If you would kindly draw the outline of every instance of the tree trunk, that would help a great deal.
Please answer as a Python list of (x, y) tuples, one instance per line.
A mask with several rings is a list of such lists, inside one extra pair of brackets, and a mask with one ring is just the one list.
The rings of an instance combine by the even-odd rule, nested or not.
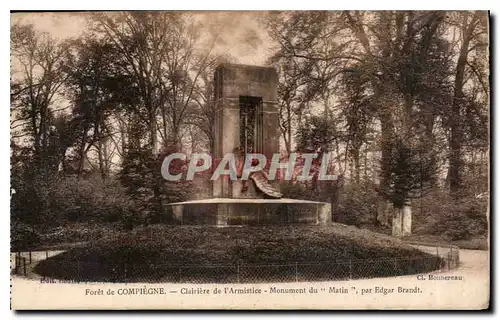
[(377, 210), (375, 214), (374, 224), (376, 225), (378, 224), (384, 226), (388, 226), (389, 224), (389, 218), (390, 214), (389, 209), (389, 201), (387, 200), (383, 197), (379, 197), (377, 205)]
[(353, 155), (354, 165), (354, 175), (356, 184), (360, 184), (360, 172), (361, 168), (360, 161), (360, 154), (359, 149), (355, 151)]
[(468, 13), (464, 12), (462, 24), (462, 44), (457, 62), (454, 85), (454, 94), (450, 119), (451, 124), (450, 153), (449, 157), (450, 191), (456, 196), (462, 185), (461, 176), (462, 166), (461, 151), (463, 135), (461, 128), (461, 106), (463, 98), (463, 90), (465, 71), (469, 49), (469, 45), (473, 34), (475, 21), (471, 21), (468, 25)]
[(104, 153), (105, 144), (103, 143), (103, 139), (105, 139), (103, 136), (102, 132), (102, 128), (104, 128), (104, 124), (102, 120), (99, 115), (96, 116), (97, 119), (94, 133), (97, 137), (97, 145), (98, 159), (99, 171), (102, 179), (105, 180), (106, 178), (106, 169)]
[(390, 183), (391, 167), (392, 149), (391, 142), (392, 144), (393, 127), (392, 120), (389, 115), (383, 112), (381, 119), (382, 139), (381, 143), (382, 155), (382, 159), (380, 175), (379, 192), (379, 198), (377, 210), (377, 217), (376, 221), (382, 225), (388, 225), (389, 217), (390, 213), (388, 211), (390, 204), (388, 198)]
[(79, 155), (77, 172), (77, 176), (80, 177), (83, 171), (85, 156), (86, 134), (87, 136), (86, 129), (84, 129), (84, 132), (82, 136), (82, 140), (80, 144), (78, 153)]
[(157, 125), (156, 120), (154, 114), (149, 115), (149, 121), (150, 147), (152, 154), (155, 155), (158, 153), (157, 133)]
[(289, 156), (291, 152), (291, 143), (292, 135), (291, 116), (291, 109), (290, 105), (287, 105), (287, 126), (286, 124), (287, 130), (287, 138), (285, 142), (287, 153)]
[[(162, 184), (161, 175), (155, 171), (157, 166), (152, 166), (154, 167), (150, 168), (153, 181), (153, 201), (156, 212), (156, 214), (160, 214), (163, 209), (162, 201), (161, 196), (161, 182)], [(153, 112), (149, 116), (149, 125), (150, 143), (151, 155), (152, 159), (157, 160), (158, 151), (157, 138), (157, 131), (156, 133), (157, 125), (155, 116)]]
[(97, 145), (99, 167), (99, 171), (102, 179), (105, 180), (107, 177), (107, 173), (105, 159), (105, 146), (102, 140), (102, 138), (101, 137), (98, 141), (98, 147)]
[(332, 221), (343, 221), (343, 217), (340, 217), (338, 213), (339, 211), (340, 206), (342, 202), (343, 195), (344, 179), (343, 175), (339, 175), (339, 176), (336, 181), (333, 182), (333, 188), (331, 196), (331, 201), (332, 217)]
[(403, 221), (403, 212), (402, 208), (394, 208), (394, 210), (392, 220), (392, 236), (397, 237), (401, 237), (403, 234), (403, 229), (402, 225)]
[(119, 121), (120, 137), (121, 141), (121, 145), (122, 151), (121, 149), (122, 154), (124, 154), (126, 153), (128, 148), (127, 145), (127, 135), (125, 125), (121, 119)]
[(369, 181), (368, 170), (368, 150), (366, 147), (363, 153), (363, 160), (364, 166), (363, 168), (364, 172), (363, 176), (365, 181), (365, 183)]

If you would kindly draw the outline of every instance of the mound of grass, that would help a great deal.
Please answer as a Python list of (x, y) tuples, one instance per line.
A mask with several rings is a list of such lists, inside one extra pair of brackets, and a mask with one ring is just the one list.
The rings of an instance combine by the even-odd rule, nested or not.
[(41, 262), (35, 268), (35, 272), (46, 277), (87, 281), (137, 282), (141, 281), (164, 282), (179, 281), (212, 282), (255, 281), (274, 281), (319, 280), (400, 275), (430, 271), (439, 267), (440, 259), (410, 247), (395, 239), (352, 227), (334, 224), (329, 226), (288, 226), (232, 227), (228, 228), (156, 225), (136, 229), (127, 233), (121, 233), (92, 242), (83, 247), (76, 247)]

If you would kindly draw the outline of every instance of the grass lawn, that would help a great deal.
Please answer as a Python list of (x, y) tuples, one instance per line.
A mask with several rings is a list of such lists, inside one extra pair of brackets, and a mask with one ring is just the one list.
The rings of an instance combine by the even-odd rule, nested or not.
[[(103, 281), (134, 282), (141, 281), (160, 282), (164, 281), (201, 282), (269, 281), (290, 281), (302, 279), (313, 280), (400, 275), (434, 270), (440, 263), (439, 259), (415, 249), (394, 238), (353, 227), (334, 224), (328, 226), (272, 226), (219, 228), (215, 227), (155, 225), (137, 228), (128, 232), (116, 232), (103, 237), (84, 246), (72, 248), (61, 254), (40, 262), (35, 268), (35, 272), (46, 277), (89, 281)], [(376, 260), (367, 263), (366, 259)]]

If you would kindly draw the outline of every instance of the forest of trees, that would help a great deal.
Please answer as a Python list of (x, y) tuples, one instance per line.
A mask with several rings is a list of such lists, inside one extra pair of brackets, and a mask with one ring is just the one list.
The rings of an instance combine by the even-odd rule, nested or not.
[[(335, 221), (392, 229), (393, 235), (404, 235), (404, 215), (413, 213), (413, 232), (425, 234), (438, 234), (457, 239), (487, 234), (486, 214), (489, 203), (489, 88), (488, 16), (486, 12), (406, 11), (346, 12), (298, 11), (294, 12), (272, 12), (256, 15), (260, 27), (273, 46), (266, 63), (278, 71), (280, 130), (283, 156), (295, 151), (331, 152), (335, 156), (332, 161), (341, 178), (327, 186), (296, 181), (283, 183), (282, 190), (286, 197), (332, 201)], [(220, 40), (219, 32), (205, 27), (194, 12), (101, 12), (87, 14), (88, 25), (79, 38), (57, 39), (29, 24), (13, 23), (11, 27), (11, 153), (12, 221), (14, 228), (27, 228), (34, 232), (76, 221), (99, 223), (121, 221), (128, 225), (161, 221), (162, 204), (201, 196), (200, 186), (187, 183), (165, 183), (160, 173), (161, 160), (166, 154), (182, 150), (187, 153), (212, 149), (214, 112), (212, 76), (216, 65), (225, 62), (239, 62), (237, 58), (213, 50)]]

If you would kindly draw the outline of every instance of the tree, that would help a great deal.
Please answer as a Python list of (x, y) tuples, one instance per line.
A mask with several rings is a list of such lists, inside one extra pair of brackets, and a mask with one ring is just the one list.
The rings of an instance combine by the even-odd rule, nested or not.
[(81, 175), (88, 152), (93, 147), (97, 149), (99, 172), (104, 180), (109, 174), (109, 161), (106, 156), (106, 142), (112, 134), (112, 129), (109, 123), (109, 119), (114, 112), (119, 109), (119, 105), (123, 98), (123, 93), (118, 92), (127, 87), (126, 80), (121, 74), (117, 73), (114, 64), (117, 53), (110, 43), (90, 37), (75, 40), (74, 52), (66, 71), (69, 75), (68, 82), (68, 96), (73, 102), (72, 119), (73, 129), (78, 135), (79, 141), (76, 149), (77, 173)]
[[(205, 148), (209, 150), (213, 150), (214, 136), (214, 130), (216, 106), (214, 99), (215, 94), (214, 89), (213, 76), (215, 69), (219, 64), (233, 61), (233, 58), (228, 55), (222, 55), (209, 58), (210, 63), (205, 66), (207, 67), (201, 70), (196, 85), (195, 83), (192, 98), (193, 104), (187, 111), (186, 121), (184, 121), (187, 126), (191, 126), (189, 129), (190, 133), (202, 133), (208, 141), (205, 145)], [(192, 148), (191, 147), (192, 152), (197, 151)], [(202, 139), (198, 134), (198, 139)]]
[[(186, 142), (186, 132), (201, 130), (211, 139), (211, 119), (213, 110), (209, 74), (221, 57), (212, 54), (212, 50), (218, 39), (218, 33), (209, 32), (207, 37), (201, 33), (200, 24), (189, 13), (171, 12), (122, 12), (120, 13), (99, 13), (92, 16), (95, 23), (94, 31), (99, 40), (103, 39), (114, 47), (117, 53), (113, 58), (113, 72), (125, 79), (123, 87), (117, 89), (117, 93), (124, 93), (124, 86), (130, 93), (117, 97), (124, 114), (140, 123), (134, 128), (129, 128), (127, 152), (131, 153), (129, 156), (139, 161), (147, 161), (137, 168), (148, 167), (150, 171), (158, 169), (149, 158), (156, 159), (159, 150), (168, 145), (181, 145)], [(156, 209), (159, 213), (162, 209), (162, 188), (160, 179), (144, 184), (151, 189), (154, 195), (151, 199), (156, 203)], [(149, 150), (151, 157), (134, 157), (137, 152), (142, 154), (144, 150)], [(122, 170), (122, 174), (126, 174), (128, 170)], [(146, 141), (138, 137), (147, 137)], [(138, 131), (143, 135), (137, 136)]]
[(436, 174), (436, 163), (433, 159), (428, 157), (428, 152), (423, 151), (421, 146), (414, 145), (419, 142), (409, 136), (402, 137), (398, 136), (392, 143), (391, 149), (392, 149), (389, 186), (386, 196), (388, 200), (390, 200), (395, 211), (393, 216), (392, 227), (392, 232), (393, 236), (402, 236), (411, 234), (411, 220), (412, 222), (411, 200), (422, 196), (422, 190), (428, 186), (435, 178)]
[[(460, 36), (458, 47), (458, 58), (456, 64), (454, 82), (454, 89), (450, 120), (450, 131), (451, 129), (449, 163), (450, 191), (457, 195), (462, 187), (461, 174), (463, 165), (462, 152), (464, 134), (462, 129), (463, 125), (463, 113), (467, 98), (464, 93), (464, 87), (466, 83), (466, 70), (470, 68), (477, 76), (477, 80), (483, 85), (486, 96), (488, 89), (486, 84), (484, 71), (480, 68), (476, 68), (473, 64), (469, 62), (469, 56), (474, 49), (486, 46), (487, 32), (487, 21), (485, 15), (478, 11), (474, 12), (463, 11), (465, 12), (456, 13), (455, 21), (451, 19), (451, 23), (455, 25), (459, 32)], [(486, 57), (482, 55), (479, 59), (483, 64)]]
[(338, 22), (338, 13), (319, 11), (305, 11), (303, 12), (285, 12), (271, 13), (265, 21), (265, 25), (271, 38), (278, 44), (273, 55), (269, 59), (269, 63), (279, 69), (279, 81), (278, 88), (280, 120), (280, 128), (287, 152), (291, 151), (293, 132), (293, 126), (300, 126), (303, 119), (303, 115), (310, 111), (310, 106), (320, 100), (323, 104), (325, 117), (329, 118), (330, 106), (330, 100), (333, 96), (332, 88), (339, 74), (345, 71), (346, 63), (352, 59), (358, 59), (350, 54), (350, 42), (341, 42), (336, 39), (344, 37), (344, 28)]
[(14, 84), (11, 88), (11, 131), (14, 139), (24, 138), (33, 147), (33, 165), (41, 174), (56, 173), (62, 160), (60, 150), (56, 147), (50, 146), (53, 141), (54, 122), (57, 117), (57, 110), (53, 105), (56, 99), (62, 92), (67, 76), (65, 72), (65, 66), (70, 45), (66, 42), (59, 43), (47, 34), (37, 32), (32, 25), (22, 25), (14, 24), (11, 28), (11, 45), (14, 58), (13, 63), (13, 79)]
[[(299, 127), (296, 134), (297, 147), (297, 151), (307, 153), (316, 153), (317, 157), (313, 160), (313, 164), (311, 168), (312, 174), (313, 176), (311, 188), (314, 192), (318, 191), (318, 181), (319, 167), (323, 158), (324, 154), (330, 151), (335, 141), (339, 139), (339, 133), (330, 124), (332, 120), (317, 116), (312, 116), (310, 117), (306, 117), (304, 124)], [(330, 167), (330, 164), (322, 164)]]
[[(420, 98), (420, 94), (427, 90), (421, 84), (425, 83), (434, 70), (424, 67), (432, 52), (432, 48), (441, 37), (439, 32), (444, 16), (443, 12), (384, 12), (377, 13), (371, 18), (372, 23), (365, 30), (365, 22), (366, 14), (358, 12), (344, 12), (346, 23), (356, 37), (367, 56), (361, 71), (369, 75), (370, 83), (373, 90), (374, 101), (376, 108), (376, 115), (381, 125), (381, 160), (379, 192), (381, 197), (378, 221), (384, 224), (387, 220), (387, 204), (383, 200), (389, 192), (391, 176), (392, 146), (396, 138), (395, 132), (402, 132), (408, 138), (415, 127), (414, 110)], [(370, 35), (366, 30), (372, 31)]]

